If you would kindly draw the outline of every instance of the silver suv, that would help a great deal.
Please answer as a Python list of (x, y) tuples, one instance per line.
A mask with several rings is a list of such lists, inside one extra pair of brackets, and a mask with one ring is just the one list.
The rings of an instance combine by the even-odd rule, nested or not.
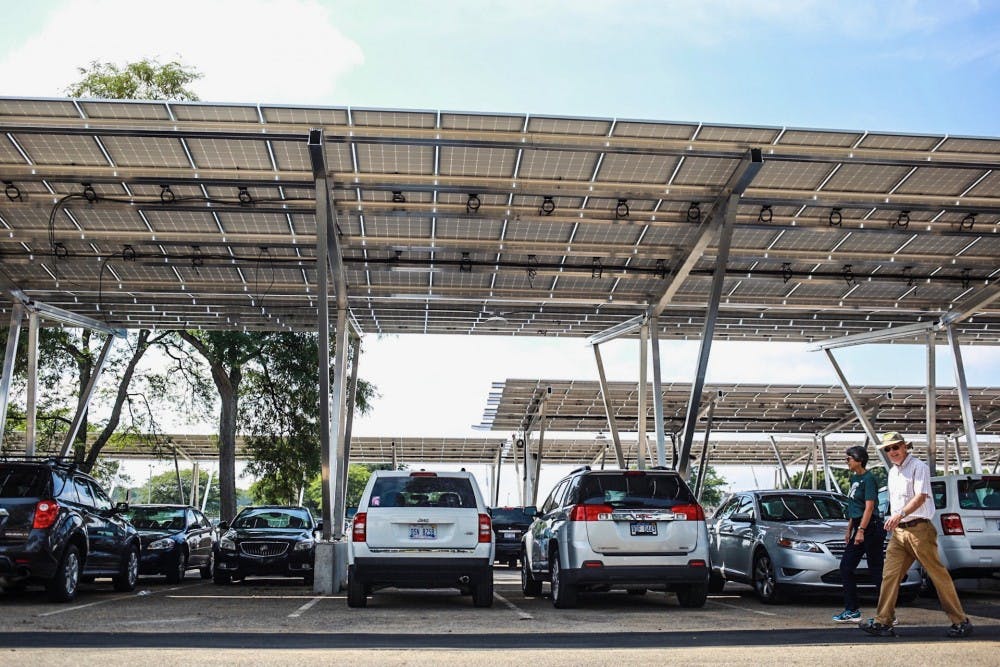
[(543, 580), (551, 581), (551, 598), (555, 608), (575, 607), (579, 591), (624, 588), (632, 594), (642, 594), (649, 588), (676, 592), (682, 607), (702, 607), (706, 602), (709, 573), (708, 537), (704, 512), (683, 480), (676, 472), (658, 468), (644, 471), (630, 470), (593, 470), (584, 466), (556, 484), (523, 538), (521, 578), (522, 590), (527, 597), (540, 595)]
[(440, 472), (374, 471), (364, 491), (352, 523), (348, 573), (348, 606), (366, 607), (368, 595), (382, 587), (413, 588), (457, 588), (464, 594), (471, 594), (475, 607), (488, 607), (493, 605), (493, 584), (494, 536), (491, 520), (474, 476), (467, 472)]
[(942, 562), (954, 578), (970, 578), (989, 577), (1000, 571), (1000, 476), (963, 474), (935, 477), (931, 478), (931, 488), (936, 511), (935, 521), (938, 532), (938, 547)]

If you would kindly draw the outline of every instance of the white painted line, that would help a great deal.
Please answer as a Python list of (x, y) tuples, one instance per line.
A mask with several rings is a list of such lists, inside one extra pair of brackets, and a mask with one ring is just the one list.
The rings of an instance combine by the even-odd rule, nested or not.
[(72, 607), (66, 607), (37, 615), (40, 617), (46, 617), (86, 608), (117, 601), (129, 599), (137, 597), (144, 597), (182, 588), (189, 588), (205, 584), (199, 583), (192, 586), (180, 586), (168, 589), (163, 589), (156, 591), (151, 591), (147, 589), (140, 590), (132, 594), (112, 597), (81, 605), (77, 605)]
[(199, 620), (199, 617), (185, 617), (183, 618), (175, 618), (161, 619), (145, 620), (127, 621), (119, 622), (120, 625), (139, 625), (152, 624), (175, 623), (195, 622)]
[(524, 611), (498, 593), (494, 593), (494, 597), (498, 599), (517, 614), (520, 620), (533, 620), (533, 616)]
[(748, 611), (748, 612), (766, 616), (779, 616), (775, 613), (762, 611), (750, 609), (713, 600), (708, 600), (708, 603), (712, 604), (742, 611)]
[[(169, 598), (176, 599), (244, 599), (248, 600), (261, 599), (312, 599), (314, 595), (170, 595)], [(332, 595), (328, 596), (319, 596), (334, 599), (346, 599), (345, 595), (336, 596)]]
[(312, 599), (301, 606), (294, 612), (288, 615), (288, 618), (296, 618), (302, 615), (306, 611), (307, 611), (321, 600), (323, 596), (317, 596)]

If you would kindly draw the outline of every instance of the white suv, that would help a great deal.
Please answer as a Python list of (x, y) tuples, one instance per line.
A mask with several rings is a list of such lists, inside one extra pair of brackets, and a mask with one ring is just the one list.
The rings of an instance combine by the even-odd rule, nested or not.
[(494, 535), (490, 518), (474, 476), (467, 472), (440, 472), (374, 471), (364, 491), (352, 523), (348, 575), (348, 607), (365, 607), (369, 594), (381, 587), (414, 588), (457, 588), (465, 594), (471, 594), (475, 607), (490, 607), (493, 603), (493, 585)]
[(935, 521), (938, 532), (938, 547), (942, 562), (954, 578), (974, 578), (989, 577), (1000, 571), (1000, 476), (971, 474), (934, 477), (930, 480), (936, 512)]

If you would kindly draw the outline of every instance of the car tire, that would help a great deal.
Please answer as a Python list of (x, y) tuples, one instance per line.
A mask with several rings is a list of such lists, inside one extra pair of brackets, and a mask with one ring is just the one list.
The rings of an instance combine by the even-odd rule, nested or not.
[(347, 601), (348, 607), (355, 608), (362, 608), (367, 606), (367, 598), (365, 585), (361, 582), (349, 571), (348, 575), (347, 590)]
[(217, 568), (213, 573), (212, 577), (214, 584), (219, 585), (226, 585), (230, 584), (231, 580), (231, 576), (229, 573), (220, 571)]
[(708, 592), (711, 594), (718, 594), (723, 593), (726, 581), (721, 575), (713, 571), (710, 574), (708, 585)]
[(119, 574), (113, 578), (113, 584), (114, 590), (121, 592), (129, 592), (135, 589), (138, 577), (139, 561), (139, 555), (138, 548), (132, 544), (123, 555)]
[(78, 548), (70, 543), (66, 548), (53, 577), (46, 585), (50, 600), (57, 602), (71, 602), (75, 597), (80, 578), (81, 563)]
[(212, 579), (214, 574), (215, 557), (213, 551), (209, 556), (208, 562), (198, 570), (202, 579), (205, 580)]
[(507, 565), (509, 569), (516, 569), (518, 566), (518, 561), (516, 558), (512, 558), (507, 561)]
[(576, 586), (565, 581), (558, 559), (558, 554), (553, 555), (551, 569), (551, 597), (554, 607), (561, 609), (568, 609), (576, 606), (578, 597), (578, 590)]
[(772, 560), (766, 551), (762, 551), (754, 558), (753, 573), (753, 585), (758, 598), (765, 604), (778, 604), (782, 602), (781, 588), (777, 582)]
[(473, 606), (481, 608), (492, 607), (494, 598), (494, 584), (491, 578), (475, 583), (472, 589)]
[(521, 588), (522, 592), (525, 597), (536, 597), (541, 595), (542, 583), (540, 580), (536, 579), (530, 569), (527, 558), (523, 553), (521, 559)]
[(708, 583), (701, 583), (680, 586), (676, 592), (680, 606), (686, 608), (701, 608), (706, 604), (708, 592)]
[(166, 581), (170, 584), (177, 584), (183, 581), (185, 577), (188, 563), (188, 557), (186, 552), (182, 550), (178, 553), (178, 560), (174, 568), (166, 573)]

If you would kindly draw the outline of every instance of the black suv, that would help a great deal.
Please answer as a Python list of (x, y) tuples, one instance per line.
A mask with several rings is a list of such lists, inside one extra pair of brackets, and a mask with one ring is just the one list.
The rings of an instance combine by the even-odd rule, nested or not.
[(117, 591), (132, 591), (135, 586), (139, 567), (140, 545), (137, 531), (123, 515), (128, 508), (126, 503), (113, 504), (96, 480), (81, 471), (74, 465), (55, 460), (7, 460), (0, 460), (0, 585), (5, 591), (20, 590), (31, 584), (44, 584), (52, 600), (66, 602), (74, 599), (79, 581), (111, 576)]
[(495, 537), (495, 560), (506, 563), (512, 569), (518, 567), (518, 561), (522, 548), (521, 543), (523, 535), (533, 521), (537, 508), (533, 506), (526, 507), (494, 507), (489, 510), (492, 520), (492, 524)]

